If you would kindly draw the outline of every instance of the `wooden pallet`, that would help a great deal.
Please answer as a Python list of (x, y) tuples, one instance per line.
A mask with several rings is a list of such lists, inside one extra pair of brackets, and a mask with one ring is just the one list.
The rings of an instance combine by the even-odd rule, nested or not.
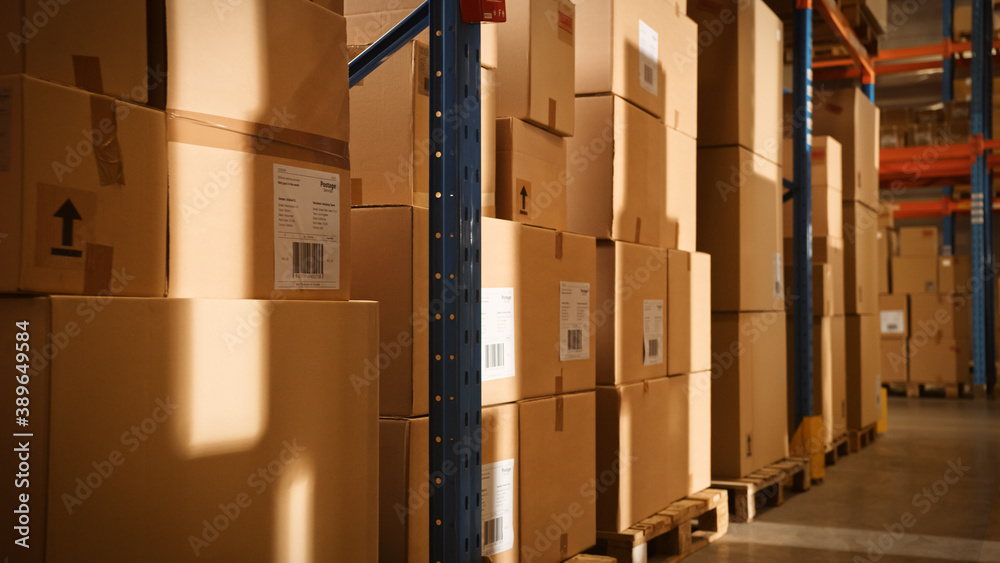
[(790, 458), (769, 465), (742, 478), (734, 481), (712, 481), (712, 487), (729, 490), (730, 520), (736, 522), (752, 522), (759, 510), (767, 506), (780, 506), (784, 501), (784, 489), (789, 488), (795, 491), (808, 491), (812, 485), (810, 462), (808, 458)]
[(657, 561), (663, 563), (678, 561), (696, 552), (725, 534), (729, 525), (728, 496), (726, 491), (709, 488), (674, 503), (665, 509), (643, 520), (622, 532), (597, 532), (598, 553), (613, 557), (617, 563), (646, 563), (655, 556)]
[(909, 382), (905, 383), (896, 382), (883, 384), (889, 391), (893, 395), (904, 395), (909, 398), (921, 397), (940, 396), (942, 395), (947, 398), (971, 397), (973, 393), (971, 385), (966, 383), (944, 384), (918, 383)]
[(853, 429), (849, 430), (849, 449), (851, 453), (858, 452), (863, 448), (868, 446), (875, 440), (877, 423), (873, 423), (861, 429)]
[(826, 465), (835, 465), (840, 458), (849, 454), (848, 437), (848, 433), (845, 433), (834, 439), (830, 443), (826, 445), (825, 461)]

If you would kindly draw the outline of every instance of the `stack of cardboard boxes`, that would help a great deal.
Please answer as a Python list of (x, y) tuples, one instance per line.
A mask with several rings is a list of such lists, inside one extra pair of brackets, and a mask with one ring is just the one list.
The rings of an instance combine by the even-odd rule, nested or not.
[(967, 382), (971, 357), (971, 265), (968, 256), (939, 256), (938, 228), (934, 227), (899, 227), (898, 232), (898, 252), (891, 255), (891, 291), (881, 296), (882, 369), (884, 382), (954, 385)]
[[(878, 258), (879, 208), (878, 185), (879, 111), (858, 88), (814, 92), (814, 134), (832, 136), (841, 143), (843, 215), (844, 311), (846, 363), (846, 416), (848, 429), (861, 430), (877, 422), (881, 407), (880, 354), (878, 294), (879, 280)], [(816, 246), (814, 242), (814, 255), (821, 253)]]
[(4, 400), (22, 409), (4, 447), (30, 452), (20, 459), (32, 478), (10, 485), (23, 504), (22, 529), (9, 527), (3, 537), (48, 560), (181, 560), (244, 561), (258, 559), (374, 560), (377, 549), (377, 386), (355, 389), (350, 378), (376, 360), (376, 304), (348, 302), (349, 209), (339, 182), (347, 179), (347, 75), (343, 17), (304, 0), (253, 0), (221, 13), (209, 4), (169, 1), (157, 13), (141, 3), (15, 3), (0, 16), (6, 31), (27, 33), (19, 48), (2, 56), (0, 96), (10, 135), (2, 164), (4, 241), (0, 247), (0, 292), (35, 294), (0, 298), (0, 318), (10, 334), (8, 362), (18, 365), (18, 385), (4, 387)]
[(741, 477), (787, 456), (788, 430), (785, 414), (786, 392), (784, 289), (781, 241), (781, 80), (782, 24), (762, 1), (720, 3), (694, 0), (688, 3), (689, 14), (699, 25), (700, 36), (713, 37), (702, 49), (699, 59), (698, 88), (699, 107), (712, 109), (698, 113), (697, 191), (698, 249), (711, 255), (713, 263), (711, 288), (713, 369), (712, 376), (712, 475), (721, 478)]
[[(831, 136), (813, 137), (812, 152), (812, 217), (813, 251), (812, 271), (813, 329), (813, 415), (822, 417), (823, 427), (822, 442), (829, 446), (846, 433), (846, 368), (844, 292), (842, 173), (842, 145)], [(786, 310), (787, 315), (789, 429), (794, 428), (795, 381), (794, 366), (794, 305), (796, 298), (794, 293), (793, 240), (793, 201), (784, 202), (784, 255), (786, 260), (785, 279), (788, 284)], [(784, 179), (792, 181), (793, 144), (791, 139), (784, 139)]]

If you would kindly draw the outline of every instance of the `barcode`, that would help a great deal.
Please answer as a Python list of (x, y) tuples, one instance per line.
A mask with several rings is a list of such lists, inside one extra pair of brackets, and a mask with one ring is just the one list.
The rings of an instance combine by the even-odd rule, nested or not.
[(649, 352), (648, 353), (649, 357), (654, 357), (658, 356), (659, 341), (658, 339), (648, 340), (648, 348)]
[(504, 343), (498, 343), (494, 344), (486, 344), (485, 359), (486, 368), (503, 367), (504, 365)]
[(583, 346), (583, 333), (582, 329), (568, 329), (568, 337), (567, 350), (582, 350)]
[(644, 81), (648, 84), (653, 84), (654, 76), (654, 68), (649, 65), (643, 65), (643, 71)]
[(324, 259), (323, 250), (323, 243), (292, 242), (292, 274), (323, 274)]
[(484, 522), (484, 547), (488, 547), (492, 544), (503, 540), (503, 516)]

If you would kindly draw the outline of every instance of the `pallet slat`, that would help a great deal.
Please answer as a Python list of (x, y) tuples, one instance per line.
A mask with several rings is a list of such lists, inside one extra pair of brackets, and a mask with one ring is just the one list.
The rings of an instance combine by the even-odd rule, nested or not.
[(805, 458), (790, 458), (769, 465), (745, 477), (735, 480), (713, 480), (712, 484), (713, 488), (726, 489), (729, 493), (730, 517), (733, 522), (753, 522), (758, 510), (766, 506), (780, 506), (784, 501), (784, 489), (789, 488), (796, 491), (808, 491), (811, 487), (810, 459)]

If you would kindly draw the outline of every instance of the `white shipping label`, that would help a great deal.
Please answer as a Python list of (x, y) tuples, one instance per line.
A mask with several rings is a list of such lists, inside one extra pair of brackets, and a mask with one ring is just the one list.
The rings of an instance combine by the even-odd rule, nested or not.
[(341, 240), (340, 225), (340, 174), (275, 164), (273, 168), (274, 214), (274, 270), (275, 289), (339, 289)]
[(785, 298), (784, 294), (783, 275), (784, 271), (782, 257), (782, 253), (774, 253), (773, 258), (773, 300), (781, 300)]
[(658, 95), (658, 34), (655, 30), (640, 19), (639, 22), (639, 82), (642, 87), (653, 95)]
[(647, 367), (664, 363), (663, 348), (664, 322), (664, 300), (643, 300), (643, 333), (644, 341), (643, 345), (644, 359), (643, 365)]
[(881, 330), (881, 334), (905, 334), (905, 318), (904, 311), (900, 310), (884, 310), (880, 312)]
[(481, 295), (482, 338), (481, 382), (515, 376), (515, 335), (514, 312), (514, 288), (482, 288)]
[(514, 459), (506, 460), (482, 466), (482, 513), (482, 556), (491, 556), (513, 548), (514, 512), (513, 508), (514, 490)]
[(589, 349), (590, 325), (589, 321), (590, 309), (590, 283), (560, 282), (560, 361), (589, 359)]

